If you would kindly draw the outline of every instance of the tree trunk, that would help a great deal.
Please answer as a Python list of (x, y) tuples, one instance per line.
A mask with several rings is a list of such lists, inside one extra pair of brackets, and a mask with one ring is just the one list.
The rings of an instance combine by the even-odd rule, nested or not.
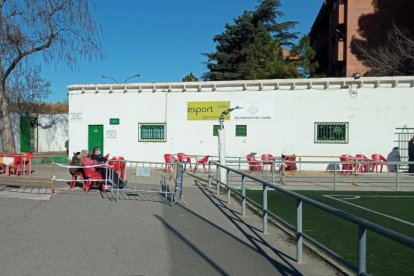
[(6, 97), (5, 90), (5, 84), (4, 82), (0, 84), (0, 105), (1, 109), (0, 118), (0, 132), (3, 152), (10, 153), (14, 153), (16, 152), (15, 143), (14, 139), (12, 126), (10, 118), (9, 109), (9, 105)]

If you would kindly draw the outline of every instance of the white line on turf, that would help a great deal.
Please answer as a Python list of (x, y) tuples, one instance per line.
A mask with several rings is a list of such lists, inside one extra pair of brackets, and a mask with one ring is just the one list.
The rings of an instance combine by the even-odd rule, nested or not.
[(377, 197), (380, 198), (414, 198), (414, 195), (410, 196), (402, 195), (393, 195), (395, 196), (387, 195), (386, 196), (380, 195), (371, 195), (373, 196), (365, 195), (360, 195), (362, 196), (354, 195), (325, 195), (323, 196), (332, 197), (338, 197), (342, 199), (348, 200), (355, 199), (359, 199), (362, 197), (368, 197), (373, 198)]
[(339, 197), (344, 200), (348, 200), (359, 199), (362, 197), (355, 195), (323, 195), (326, 197), (330, 197), (328, 198), (335, 197)]
[[(414, 226), (414, 223), (400, 219), (396, 217), (391, 216), (383, 213), (372, 210), (353, 203), (348, 202), (344, 200), (337, 198), (334, 197), (339, 195), (322, 195), (324, 196), (334, 200), (336, 200), (349, 205), (359, 208), (368, 212), (370, 212), (378, 215), (383, 216), (396, 221), (412, 226)], [(409, 197), (411, 196), (407, 196), (405, 197)], [(351, 198), (349, 199), (353, 199), (355, 198)], [(372, 195), (371, 197), (373, 197)]]

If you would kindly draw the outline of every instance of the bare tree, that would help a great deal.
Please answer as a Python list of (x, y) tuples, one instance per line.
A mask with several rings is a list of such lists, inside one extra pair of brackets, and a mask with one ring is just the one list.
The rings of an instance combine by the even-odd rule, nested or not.
[(367, 66), (371, 68), (370, 74), (377, 76), (414, 75), (414, 37), (410, 37), (408, 33), (403, 31), (394, 24), (389, 33), (385, 42), (374, 48), (369, 48), (360, 43), (355, 44), (356, 48), (359, 52), (363, 62)]
[(46, 61), (64, 60), (72, 66), (80, 56), (92, 57), (100, 53), (99, 36), (98, 29), (91, 16), (88, 0), (0, 0), (0, 126), (0, 132), (4, 152), (15, 152), (15, 146), (9, 113), (10, 107), (6, 94), (6, 81), (18, 65), (28, 57), (36, 53), (42, 53)]
[(6, 83), (6, 92), (10, 105), (10, 109), (12, 112), (25, 113), (35, 113), (39, 111), (38, 108), (40, 103), (47, 99), (51, 92), (51, 83), (40, 76), (41, 71), (40, 66), (29, 65), (23, 64), (19, 65), (13, 70)]

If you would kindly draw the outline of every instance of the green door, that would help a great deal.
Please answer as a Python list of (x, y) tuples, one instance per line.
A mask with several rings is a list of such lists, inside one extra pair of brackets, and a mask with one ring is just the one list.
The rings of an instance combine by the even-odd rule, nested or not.
[(103, 138), (103, 125), (89, 125), (88, 128), (88, 151), (91, 152), (92, 152), (93, 148), (98, 146), (101, 150), (102, 155), (104, 151)]
[(20, 116), (20, 152), (30, 152), (31, 150), (31, 135), (30, 118), (25, 116)]

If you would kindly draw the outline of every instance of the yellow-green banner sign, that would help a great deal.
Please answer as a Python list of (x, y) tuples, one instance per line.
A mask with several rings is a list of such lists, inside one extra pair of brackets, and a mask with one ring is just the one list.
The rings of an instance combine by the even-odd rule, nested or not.
[[(209, 102), (187, 102), (187, 120), (218, 120), (221, 113), (226, 109), (230, 108), (230, 101), (213, 101)], [(230, 120), (230, 114), (225, 116), (225, 120)]]

